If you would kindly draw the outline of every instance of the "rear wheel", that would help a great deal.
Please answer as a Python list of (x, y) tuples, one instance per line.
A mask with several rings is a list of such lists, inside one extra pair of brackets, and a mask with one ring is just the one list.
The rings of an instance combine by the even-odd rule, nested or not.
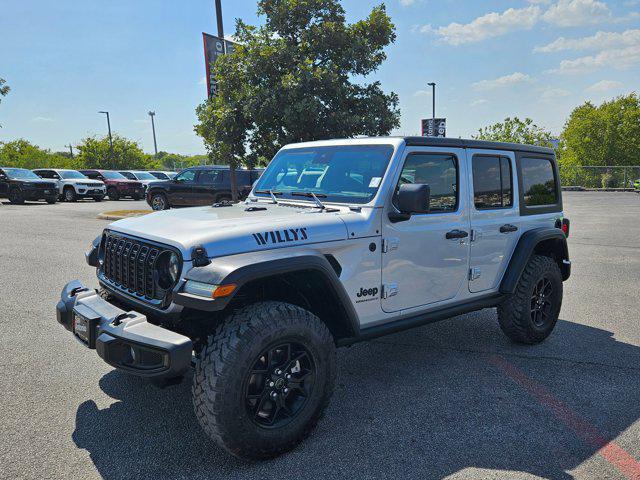
[(44, 200), (49, 204), (53, 204), (57, 203), (57, 197), (53, 196), (55, 197), (48, 197)]
[(24, 204), (25, 200), (23, 195), (21, 191), (17, 189), (11, 189), (13, 190), (9, 191), (8, 198), (10, 203), (15, 204)]
[(205, 432), (219, 445), (235, 456), (247, 459), (264, 459), (274, 457), (291, 449), (308, 436), (321, 417), (331, 397), (335, 380), (335, 346), (332, 336), (324, 324), (313, 314), (297, 306), (278, 302), (264, 302), (248, 306), (236, 311), (217, 328), (197, 357), (193, 388), (194, 405), (197, 418)]
[(107, 190), (107, 194), (110, 200), (116, 201), (120, 199), (120, 196), (116, 188), (114, 187), (112, 187)]
[(555, 260), (546, 256), (534, 255), (529, 261), (523, 272), (516, 288), (515, 293), (498, 307), (498, 316), (500, 325), (503, 331), (509, 338), (518, 343), (531, 344), (539, 343), (546, 339), (555, 327), (561, 307), (563, 292), (563, 286), (561, 272)]
[(77, 195), (73, 187), (66, 187), (63, 192), (65, 201), (70, 202), (76, 202), (77, 200)]

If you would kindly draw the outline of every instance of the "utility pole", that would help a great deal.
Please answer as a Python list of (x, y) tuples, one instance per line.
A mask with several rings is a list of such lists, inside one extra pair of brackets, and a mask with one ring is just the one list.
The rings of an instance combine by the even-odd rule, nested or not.
[(153, 111), (149, 111), (148, 114), (151, 118), (152, 128), (153, 133), (154, 147), (155, 155), (156, 157), (158, 153), (157, 146), (156, 137), (154, 121), (155, 112)]
[(68, 145), (64, 145), (69, 148), (70, 152), (71, 159), (72, 158), (74, 158), (73, 149), (72, 145), (70, 144)]
[(436, 132), (436, 102), (435, 95), (436, 95), (435, 91), (436, 83), (431, 82), (427, 84), (432, 87), (432, 135), (437, 137)]
[[(217, 25), (217, 29), (218, 37), (221, 39), (224, 51), (226, 54), (226, 42), (224, 39), (224, 32), (222, 12), (221, 0), (215, 0), (215, 4)], [(229, 157), (229, 163), (231, 190), (232, 201), (237, 201), (238, 199), (236, 171), (234, 159)]]
[(113, 153), (113, 146), (111, 129), (110, 124), (110, 119), (109, 112), (107, 111), (100, 111), (97, 113), (106, 114), (107, 123), (108, 127), (108, 131), (110, 150), (110, 158), (113, 168), (113, 160), (114, 162)]

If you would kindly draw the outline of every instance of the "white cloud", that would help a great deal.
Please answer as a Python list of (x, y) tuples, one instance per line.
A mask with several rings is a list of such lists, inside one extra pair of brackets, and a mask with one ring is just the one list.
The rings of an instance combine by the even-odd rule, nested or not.
[(430, 25), (426, 25), (421, 28), (422, 33), (431, 33), (437, 35), (443, 41), (452, 45), (459, 45), (470, 43), (478, 42), (488, 38), (497, 37), (515, 31), (531, 29), (538, 21), (541, 14), (540, 6), (530, 6), (529, 7), (518, 9), (511, 8), (501, 13), (494, 12), (481, 16), (466, 24), (461, 24), (455, 22), (445, 26), (434, 28)]
[(471, 102), (470, 105), (472, 107), (481, 106), (479, 105), (487, 104), (488, 102), (488, 100), (484, 99), (478, 99)]
[(534, 4), (547, 5), (551, 3), (551, 0), (527, 0), (528, 2), (529, 3)]
[(623, 88), (623, 84), (619, 81), (607, 80), (602, 80), (592, 85), (586, 89), (587, 92), (596, 93), (602, 93), (607, 92), (613, 90), (618, 90)]
[(54, 121), (54, 119), (49, 117), (39, 116), (36, 117), (32, 119), (32, 121), (38, 123), (50, 123)]
[(613, 16), (608, 6), (603, 2), (596, 0), (560, 0), (552, 6), (542, 15), (542, 19), (548, 23), (558, 26), (567, 27), (596, 24), (611, 20)]
[(561, 37), (554, 41), (546, 45), (534, 48), (534, 52), (544, 53), (557, 52), (567, 50), (602, 50), (620, 47), (636, 45), (640, 44), (640, 29), (631, 29), (623, 32), (611, 32), (599, 31), (594, 35), (586, 37), (571, 39)]
[(561, 62), (559, 68), (552, 73), (573, 74), (580, 74), (596, 70), (602, 68), (627, 69), (640, 63), (640, 45), (635, 45), (626, 48), (605, 50), (596, 55), (586, 56), (573, 60), (565, 60)]
[(416, 0), (400, 0), (400, 4), (403, 6), (410, 6), (416, 3), (418, 1)]
[(548, 88), (542, 92), (540, 97), (541, 101), (548, 102), (555, 102), (562, 98), (569, 96), (572, 93), (564, 89), (556, 88)]
[(506, 87), (518, 84), (527, 82), (531, 82), (531, 77), (527, 75), (520, 72), (516, 72), (509, 75), (503, 76), (493, 80), (484, 80), (473, 84), (473, 88), (477, 90), (489, 90), (497, 88)]
[(430, 90), (419, 90), (414, 93), (414, 96), (430, 96), (432, 93), (432, 91)]

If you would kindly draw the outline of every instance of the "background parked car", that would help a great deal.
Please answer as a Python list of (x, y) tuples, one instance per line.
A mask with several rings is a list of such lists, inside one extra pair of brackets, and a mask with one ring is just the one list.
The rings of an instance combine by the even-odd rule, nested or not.
[(142, 183), (145, 189), (145, 194), (147, 188), (150, 183), (158, 181), (156, 177), (145, 171), (129, 170), (117, 171), (128, 179), (138, 181)]
[(44, 180), (28, 169), (4, 167), (0, 167), (0, 197), (8, 198), (12, 204), (22, 204), (27, 200), (31, 201), (44, 200), (50, 204), (56, 203), (58, 195), (56, 183)]
[(105, 183), (107, 194), (110, 200), (119, 200), (120, 198), (129, 197), (135, 200), (141, 200), (144, 196), (144, 187), (142, 183), (138, 181), (129, 180), (121, 174), (115, 171), (92, 169), (80, 170), (80, 172), (91, 179), (99, 180)]
[(37, 169), (32, 171), (42, 178), (56, 182), (59, 198), (70, 202), (74, 202), (82, 198), (91, 198), (98, 203), (103, 200), (106, 194), (106, 187), (103, 181), (90, 179), (81, 173), (75, 170), (61, 169)]
[[(168, 181), (156, 182), (150, 185), (146, 195), (147, 203), (155, 210), (162, 210), (174, 207), (181, 207), (207, 205), (231, 199), (231, 190), (229, 172), (229, 168), (225, 166), (202, 166), (189, 168), (180, 172), (174, 179)], [(259, 177), (262, 171), (256, 170), (236, 170), (236, 176), (239, 196), (245, 199), (251, 190), (253, 184)]]
[(149, 173), (155, 177), (159, 180), (169, 180), (174, 178), (177, 174), (177, 172), (167, 171), (150, 171), (147, 173)]

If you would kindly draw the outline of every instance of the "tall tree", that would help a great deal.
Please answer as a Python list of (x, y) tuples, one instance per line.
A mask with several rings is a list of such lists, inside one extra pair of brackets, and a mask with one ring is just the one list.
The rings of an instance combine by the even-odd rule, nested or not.
[(144, 153), (138, 143), (127, 139), (116, 134), (113, 134), (113, 158), (111, 158), (109, 141), (109, 137), (90, 137), (83, 139), (81, 143), (76, 146), (80, 153), (77, 157), (82, 164), (89, 168), (114, 169), (139, 169), (143, 170), (161, 167), (159, 161)]
[(288, 143), (340, 137), (353, 137), (359, 135), (386, 135), (399, 124), (398, 96), (394, 93), (384, 94), (378, 81), (367, 83), (365, 77), (376, 71), (386, 58), (384, 48), (395, 41), (395, 29), (383, 5), (373, 8), (368, 17), (352, 24), (346, 23), (345, 12), (338, 0), (260, 0), (258, 4), (258, 14), (266, 17), (263, 27), (255, 27), (238, 20), (235, 35), (238, 45), (234, 52), (217, 59), (214, 70), (219, 95), (197, 107), (198, 123), (194, 130), (202, 136), (209, 151), (215, 156), (239, 163), (248, 158), (250, 163), (271, 158), (280, 147)]
[(583, 104), (574, 109), (566, 123), (561, 137), (562, 141), (561, 159), (565, 165), (594, 165), (615, 166), (640, 165), (640, 100), (635, 92), (626, 96), (622, 96), (597, 106), (589, 102)]
[(553, 137), (550, 132), (541, 127), (537, 126), (532, 119), (526, 117), (523, 121), (519, 117), (508, 118), (503, 121), (480, 129), (477, 135), (473, 136), (474, 139), (526, 144), (552, 147), (551, 141)]

